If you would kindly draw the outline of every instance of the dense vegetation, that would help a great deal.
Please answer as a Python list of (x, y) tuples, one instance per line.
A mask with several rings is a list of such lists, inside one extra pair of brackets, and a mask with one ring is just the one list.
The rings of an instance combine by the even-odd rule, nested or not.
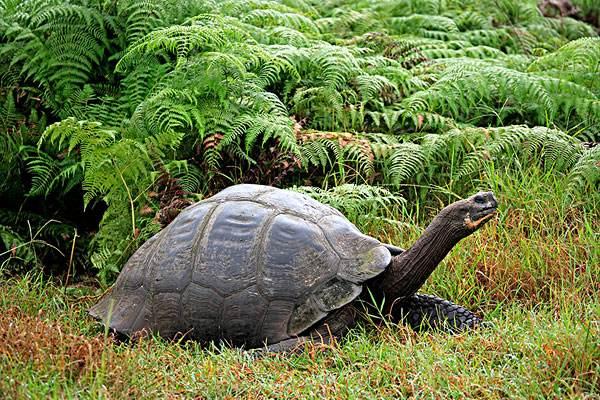
[[(390, 196), (420, 202), (436, 193), (445, 200), (473, 189), (473, 178), (481, 178), (486, 164), (505, 165), (516, 157), (570, 176), (566, 197), (591, 191), (598, 182), (599, 147), (586, 148), (582, 143), (596, 140), (600, 127), (600, 41), (593, 26), (571, 17), (557, 18), (543, 17), (533, 1), (499, 0), (479, 1), (427, 0), (294, 2), (290, 1), (106, 1), (0, 1), (0, 152), (2, 169), (0, 231), (5, 256), (12, 253), (11, 268), (29, 269), (32, 264), (59, 265), (63, 271), (69, 259), (78, 267), (93, 265), (104, 281), (110, 281), (136, 247), (165, 223), (196, 194), (208, 195), (232, 183), (244, 182), (324, 188), (343, 184), (378, 185), (390, 191)], [(581, 16), (598, 15), (592, 2), (580, 2)], [(351, 189), (381, 195), (381, 189)]]
[[(550, 1), (521, 0), (123, 0), (0, 0), (0, 377), (0, 397), (122, 397), (254, 397), (415, 397), (536, 398), (595, 396), (600, 383), (599, 294), (600, 131), (600, 3), (594, 0)], [(245, 353), (172, 346), (157, 339), (132, 347), (114, 345), (83, 313), (99, 291), (88, 286), (67, 287), (66, 282), (95, 276), (104, 285), (111, 283), (131, 253), (188, 205), (229, 185), (242, 182), (267, 184), (301, 191), (339, 208), (366, 233), (404, 247), (416, 239), (426, 220), (442, 205), (479, 189), (493, 189), (500, 200), (500, 220), (459, 246), (424, 289), (471, 307), (493, 322), (494, 327), (465, 335), (417, 334), (397, 325), (357, 331), (325, 355), (309, 349), (302, 356), (252, 361)]]

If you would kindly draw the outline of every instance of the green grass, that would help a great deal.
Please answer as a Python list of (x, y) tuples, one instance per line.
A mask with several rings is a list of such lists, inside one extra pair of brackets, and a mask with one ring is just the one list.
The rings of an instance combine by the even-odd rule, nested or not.
[[(501, 204), (499, 220), (458, 245), (422, 290), (470, 306), (492, 323), (487, 328), (452, 336), (438, 332), (418, 334), (401, 325), (362, 326), (328, 349), (309, 347), (301, 354), (288, 356), (272, 355), (256, 359), (241, 350), (222, 348), (202, 349), (192, 343), (171, 343), (155, 338), (135, 344), (116, 344), (84, 312), (101, 290), (83, 284), (66, 289), (39, 275), (28, 275), (3, 281), (0, 285), (0, 397), (5, 398), (247, 398), (530, 398), (598, 398), (600, 381), (600, 328), (598, 218), (598, 196), (568, 203), (564, 197), (565, 178), (530, 167), (516, 172), (489, 171), (485, 181), (492, 182)], [(362, 228), (381, 238), (406, 246), (419, 235), (425, 224), (417, 222), (396, 227), (367, 225)]]

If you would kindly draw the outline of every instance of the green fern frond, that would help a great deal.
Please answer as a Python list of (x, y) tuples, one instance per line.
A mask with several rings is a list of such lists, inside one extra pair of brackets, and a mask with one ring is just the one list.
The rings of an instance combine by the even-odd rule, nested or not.
[(27, 169), (32, 175), (31, 187), (29, 193), (30, 196), (43, 195), (47, 197), (53, 192), (57, 191), (62, 195), (67, 193), (83, 181), (84, 167), (82, 163), (77, 161), (72, 157), (67, 157), (63, 160), (58, 161), (51, 158), (45, 153), (39, 152), (36, 156), (30, 156), (27, 160)]
[(321, 168), (324, 172), (328, 170), (336, 170), (339, 177), (341, 179), (347, 176), (352, 177), (360, 176), (364, 181), (373, 176), (375, 167), (374, 163), (375, 157), (368, 140), (345, 132), (327, 132), (312, 130), (308, 130), (297, 133), (301, 143), (300, 148), (302, 165), (306, 168), (312, 165)]
[(189, 193), (201, 193), (205, 191), (206, 181), (208, 175), (195, 165), (187, 163), (185, 169), (179, 169), (178, 173), (172, 174), (177, 180), (183, 190)]
[(300, 147), (302, 160), (304, 165), (311, 165), (321, 167), (323, 174), (331, 166), (336, 164), (334, 160), (338, 159), (340, 150), (337, 142), (326, 140), (312, 140), (305, 143)]
[(568, 187), (568, 191), (571, 196), (578, 194), (585, 193), (587, 188), (592, 193), (597, 193), (600, 188), (600, 146), (596, 146), (586, 149), (582, 152), (579, 158), (568, 174), (568, 178), (569, 182)]
[(394, 149), (389, 158), (385, 159), (386, 166), (384, 171), (386, 174), (386, 180), (396, 185), (415, 177), (416, 174), (423, 169), (426, 161), (426, 156), (422, 149), (419, 145), (412, 143), (402, 143), (394, 145)]
[(326, 190), (310, 186), (294, 186), (288, 190), (305, 194), (320, 202), (331, 206), (343, 214), (352, 221), (356, 222), (364, 218), (373, 218), (378, 219), (395, 218), (406, 205), (406, 201), (403, 197), (380, 186), (347, 184), (343, 184)]
[(520, 153), (530, 157), (536, 155), (549, 166), (553, 166), (558, 170), (568, 170), (579, 158), (581, 154), (581, 148), (576, 139), (560, 131), (541, 127), (529, 128), (522, 126), (514, 126), (484, 130), (470, 130), (474, 134), (482, 134), (491, 136), (473, 151), (468, 154), (457, 172), (457, 180), (482, 169), (482, 163), (486, 160), (498, 160), (502, 155), (512, 156)]
[(119, 7), (118, 14), (125, 16), (124, 20), (125, 34), (125, 39), (127, 43), (134, 43), (153, 30), (162, 25), (161, 20), (165, 18), (166, 13), (163, 2), (150, 0), (144, 0), (142, 1), (137, 0), (129, 1), (119, 2), (118, 7)]
[(309, 18), (300, 14), (287, 12), (282, 12), (271, 9), (255, 9), (244, 16), (243, 21), (262, 27), (267, 26), (284, 26), (289, 27), (301, 32), (316, 34), (320, 31), (315, 23)]
[(289, 189), (293, 191), (305, 194), (322, 203), (330, 205), (341, 212), (349, 218), (355, 220), (362, 216), (367, 216), (372, 218), (393, 217), (397, 214), (398, 209), (403, 207), (406, 201), (403, 197), (379, 186), (348, 184), (343, 184), (326, 190), (315, 187), (305, 186), (293, 187)]
[(198, 50), (210, 51), (219, 49), (227, 43), (227, 38), (233, 36), (247, 36), (244, 32), (232, 26), (226, 27), (222, 26), (221, 20), (215, 16), (214, 21), (210, 21), (205, 25), (179, 26), (164, 28), (149, 33), (132, 46), (118, 63), (115, 70), (123, 72), (135, 65), (137, 59), (143, 58), (147, 55), (162, 51), (177, 55), (178, 62), (183, 62), (190, 52)]
[(600, 84), (598, 81), (597, 76), (600, 71), (600, 38), (582, 38), (568, 43), (554, 52), (545, 55), (534, 60), (529, 67), (528, 71), (563, 79), (567, 79), (572, 82), (583, 85), (593, 91), (596, 95), (600, 95)]
[(422, 34), (426, 30), (449, 32), (458, 32), (459, 30), (454, 20), (443, 16), (434, 15), (412, 14), (414, 15), (403, 17), (396, 17), (390, 18), (389, 22), (391, 29), (398, 33), (412, 33), (419, 30)]

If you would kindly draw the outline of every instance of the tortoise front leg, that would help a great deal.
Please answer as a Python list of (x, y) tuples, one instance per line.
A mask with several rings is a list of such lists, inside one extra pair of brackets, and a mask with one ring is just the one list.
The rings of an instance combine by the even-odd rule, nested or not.
[(415, 294), (395, 303), (392, 308), (391, 315), (396, 320), (405, 322), (414, 329), (418, 331), (430, 329), (436, 329), (451, 332), (458, 332), (475, 327), (481, 324), (482, 320), (473, 313), (465, 308), (461, 306), (435, 296), (423, 294)]

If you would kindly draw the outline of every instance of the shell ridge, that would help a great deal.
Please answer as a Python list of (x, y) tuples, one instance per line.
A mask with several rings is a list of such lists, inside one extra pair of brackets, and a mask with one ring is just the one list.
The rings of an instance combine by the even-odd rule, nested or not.
[[(145, 280), (148, 275), (153, 273), (155, 266), (156, 268), (155, 262), (153, 265), (152, 261), (156, 254), (156, 249), (160, 247), (166, 239), (166, 234), (168, 227), (159, 232), (159, 237), (154, 246), (152, 246), (152, 252), (148, 252), (149, 254), (144, 260), (144, 269), (142, 285), (143, 285)], [(149, 287), (147, 289), (149, 293), (152, 293), (154, 288), (154, 284), (151, 280)]]
[[(158, 263), (152, 263), (153, 258), (156, 256), (156, 252), (153, 252), (151, 257), (149, 257), (146, 261), (144, 276), (144, 278), (150, 274), (152, 275)], [(149, 305), (150, 309), (152, 310), (154, 306), (155, 286), (155, 279), (150, 279), (149, 289), (147, 288), (150, 300)], [(155, 249), (161, 246), (166, 239), (167, 241), (169, 225), (159, 233), (163, 236), (157, 242)], [(156, 326), (156, 314), (151, 312), (151, 326)], [(145, 296), (144, 304), (148, 303), (148, 295)], [(137, 316), (134, 320), (137, 320)]]
[(191, 282), (200, 286), (208, 288), (213, 290), (222, 297), (226, 297), (226, 293), (224, 293), (219, 289), (215, 287), (209, 287), (199, 282), (194, 280), (194, 274), (197, 264), (198, 256), (202, 254), (202, 250), (206, 244), (207, 240), (205, 241), (206, 236), (206, 231), (211, 224), (218, 217), (217, 210), (222, 207), (222, 204), (218, 204), (210, 211), (210, 215), (208, 215), (200, 234), (198, 235), (197, 240), (194, 244), (192, 264), (193, 268)]
[(257, 200), (261, 198), (261, 197), (271, 193), (277, 190), (281, 190), (281, 189), (273, 187), (269, 188), (271, 189), (266, 190), (263, 192), (258, 194), (255, 198)]
[[(268, 298), (262, 289), (260, 282), (260, 278), (263, 276), (265, 259), (264, 261), (265, 251), (265, 244), (267, 233), (273, 222), (275, 218), (283, 213), (276, 211), (268, 217), (259, 230), (258, 236), (259, 236), (258, 240), (255, 246), (256, 258), (256, 283), (257, 289), (261, 296), (265, 298)], [(269, 299), (269, 304), (271, 301)]]
[(219, 206), (219, 204), (216, 204), (210, 209), (204, 217), (204, 220), (201, 228), (193, 240), (193, 243), (191, 247), (192, 261), (191, 259), (192, 273), (192, 277), (190, 280), (190, 284), (193, 280), (193, 270), (195, 267), (201, 244), (202, 238), (205, 236), (206, 230), (213, 217), (216, 210)]
[(133, 321), (133, 323), (129, 326), (128, 331), (129, 334), (132, 333), (133, 327), (138, 326), (137, 324), (139, 319), (141, 318), (143, 313), (141, 312), (146, 306), (148, 301), (146, 296), (143, 301), (140, 305), (141, 307)]
[[(339, 252), (336, 248), (332, 243), (327, 234), (318, 223), (314, 224), (319, 228), (325, 238), (326, 242), (328, 246), (337, 256), (340, 260), (340, 261), (345, 259)], [(339, 262), (336, 269), (336, 276), (338, 272), (340, 268)], [(319, 221), (326, 217), (328, 216), (323, 216)]]

